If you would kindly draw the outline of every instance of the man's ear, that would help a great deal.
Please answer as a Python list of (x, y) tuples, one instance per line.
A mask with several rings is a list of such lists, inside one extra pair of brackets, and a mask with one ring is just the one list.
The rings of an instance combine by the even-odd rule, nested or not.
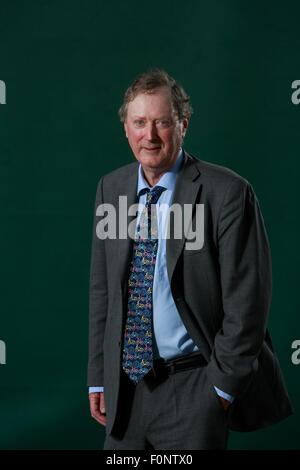
[(125, 121), (124, 123), (124, 129), (126, 137), (127, 138), (128, 138), (127, 129), (127, 125)]
[(187, 130), (190, 118), (190, 114), (188, 117), (182, 120), (182, 125), (183, 123), (182, 130), (182, 136), (184, 139)]

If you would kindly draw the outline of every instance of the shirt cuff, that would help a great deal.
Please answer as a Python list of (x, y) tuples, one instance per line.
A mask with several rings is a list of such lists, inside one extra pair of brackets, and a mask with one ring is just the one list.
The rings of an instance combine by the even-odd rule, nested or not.
[[(231, 404), (234, 400), (234, 397), (224, 392), (215, 386), (214, 387), (218, 395), (229, 401)], [(103, 392), (104, 392), (104, 387), (89, 387), (89, 393), (98, 392), (96, 393)]]
[(104, 387), (102, 387), (96, 386), (98, 387), (89, 387), (89, 393), (98, 392), (104, 392)]
[(234, 401), (234, 397), (226, 393), (219, 389), (215, 386), (214, 387), (218, 395), (222, 397), (231, 403)]

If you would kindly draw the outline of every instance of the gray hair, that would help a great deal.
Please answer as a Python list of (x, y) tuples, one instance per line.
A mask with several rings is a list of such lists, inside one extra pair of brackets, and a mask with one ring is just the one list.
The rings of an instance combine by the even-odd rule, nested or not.
[(189, 97), (181, 86), (176, 82), (174, 78), (169, 75), (163, 69), (154, 69), (140, 74), (127, 89), (124, 96), (123, 103), (118, 112), (121, 122), (125, 122), (126, 121), (128, 105), (139, 93), (153, 93), (157, 88), (166, 87), (170, 90), (172, 103), (175, 111), (180, 122), (184, 119), (189, 118), (193, 111), (191, 106)]

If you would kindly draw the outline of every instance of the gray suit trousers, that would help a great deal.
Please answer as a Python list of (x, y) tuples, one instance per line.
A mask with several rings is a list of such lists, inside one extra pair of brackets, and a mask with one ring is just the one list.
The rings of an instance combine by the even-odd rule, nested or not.
[(224, 408), (213, 386), (208, 380), (205, 366), (177, 372), (158, 382), (153, 376), (151, 371), (135, 386), (124, 372), (122, 371), (120, 400), (118, 404), (117, 418), (111, 434), (107, 435), (104, 444), (104, 450), (199, 450), (226, 449), (229, 434), (228, 413)]

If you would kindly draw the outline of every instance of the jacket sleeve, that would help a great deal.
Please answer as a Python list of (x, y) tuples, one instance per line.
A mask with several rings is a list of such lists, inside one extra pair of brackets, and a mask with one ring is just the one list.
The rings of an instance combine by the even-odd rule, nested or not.
[(221, 329), (216, 333), (212, 354), (207, 369), (208, 376), (214, 385), (232, 395), (237, 396), (246, 388), (258, 364), (257, 358), (260, 352), (266, 331), (267, 321), (270, 306), (272, 286), (272, 275), (270, 249), (259, 204), (252, 187), (246, 180), (237, 179), (227, 187), (218, 222), (218, 238), (219, 260), (223, 309), (224, 315)]
[(96, 226), (98, 222), (96, 214), (97, 207), (103, 202), (103, 177), (98, 184), (95, 201), (93, 223), (92, 242), (90, 268), (89, 303), (89, 344), (88, 363), (87, 386), (102, 386), (104, 382), (104, 370), (103, 347), (103, 343), (107, 312), (107, 288), (106, 265), (106, 261), (104, 241), (98, 238), (96, 232)]

